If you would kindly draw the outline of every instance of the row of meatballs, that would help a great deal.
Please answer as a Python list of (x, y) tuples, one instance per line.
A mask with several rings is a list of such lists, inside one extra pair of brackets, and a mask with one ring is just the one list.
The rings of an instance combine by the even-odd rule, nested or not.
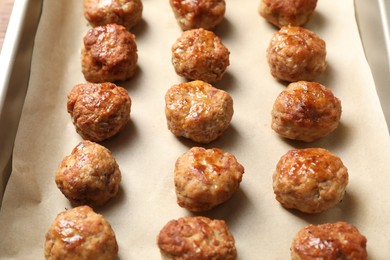
[[(309, 21), (316, 7), (317, 0), (262, 0), (259, 7), (259, 14), (268, 21), (281, 29), (273, 35), (267, 50), (267, 60), (273, 77), (281, 81), (293, 82), (277, 98), (272, 109), (272, 129), (283, 137), (306, 142), (312, 142), (333, 132), (338, 126), (342, 112), (340, 100), (334, 96), (331, 90), (317, 83), (305, 81), (312, 81), (325, 72), (327, 66), (325, 41), (309, 30), (301, 27)], [(339, 158), (327, 150), (320, 148), (309, 148), (298, 150), (291, 150), (280, 158), (273, 176), (273, 188), (276, 198), (284, 207), (298, 210), (305, 213), (319, 213), (332, 207), (342, 200), (349, 178), (347, 169)], [(309, 225), (301, 229), (294, 238), (290, 249), (292, 260), (307, 259), (368, 259), (366, 247), (367, 239), (351, 224), (344, 222), (335, 222), (316, 226)]]
[[(123, 81), (132, 78), (136, 71), (138, 57), (135, 36), (129, 30), (140, 21), (142, 14), (142, 4), (141, 0), (113, 1), (86, 0), (84, 4), (84, 16), (94, 28), (88, 31), (84, 38), (84, 44), (82, 50), (82, 71), (87, 81), (92, 82), (106, 82)], [(272, 0), (262, 0), (259, 9), (260, 14), (270, 22), (282, 28), (272, 37), (267, 53), (272, 75), (278, 79), (292, 82), (302, 80), (312, 80), (324, 72), (326, 68), (326, 51), (325, 42), (313, 32), (298, 26), (305, 24), (310, 18), (316, 6), (317, 0), (294, 0), (290, 1)], [(172, 47), (172, 63), (177, 74), (192, 80), (200, 80), (210, 83), (214, 83), (221, 79), (229, 65), (229, 51), (211, 30), (223, 20), (225, 12), (225, 0), (186, 1), (176, 0), (171, 0), (170, 4), (180, 26), (184, 31)]]
[[(174, 85), (168, 90), (165, 96), (165, 112), (168, 128), (175, 136), (187, 138), (199, 143), (207, 144), (219, 138), (229, 126), (234, 113), (233, 100), (230, 94), (225, 91), (218, 89), (203, 81), (195, 80)], [(330, 89), (318, 83), (303, 81), (298, 81), (291, 84), (279, 94), (274, 103), (271, 114), (272, 118), (271, 126), (274, 131), (285, 138), (310, 142), (325, 136), (334, 131), (339, 125), (342, 110), (340, 100), (334, 95)], [(71, 117), (77, 132), (85, 139), (98, 142), (111, 138), (121, 132), (130, 120), (131, 100), (127, 90), (112, 83), (85, 83), (77, 85), (68, 93), (67, 110)]]
[[(307, 148), (305, 149), (291, 150), (280, 158), (273, 176), (273, 187), (276, 198), (284, 207), (299, 210), (305, 213), (313, 214), (322, 212), (334, 206), (342, 200), (349, 180), (348, 171), (339, 157), (322, 148)], [(202, 212), (210, 210), (230, 199), (239, 188), (244, 172), (244, 167), (239, 163), (234, 155), (216, 148), (208, 149), (200, 147), (193, 147), (176, 160), (174, 174), (174, 182), (177, 199), (177, 203), (182, 207), (194, 212)], [(86, 140), (81, 142), (73, 149), (71, 154), (65, 157), (60, 164), (55, 176), (56, 184), (63, 194), (75, 205), (101, 206), (117, 194), (121, 180), (121, 174), (118, 164), (109, 150), (103, 146)]]
[[(109, 24), (90, 29), (84, 37), (82, 51), (82, 72), (87, 81), (96, 83), (122, 81), (132, 78), (136, 72), (138, 57), (135, 36), (124, 27), (116, 24)], [(274, 77), (283, 81), (294, 82), (302, 80), (312, 81), (326, 70), (326, 43), (312, 31), (301, 27), (285, 26), (275, 33), (271, 39), (267, 52), (267, 57), (271, 72)], [(218, 36), (211, 31), (200, 28), (186, 31), (176, 40), (172, 47), (172, 64), (177, 74), (191, 80), (201, 80), (212, 84), (220, 80), (224, 75), (229, 64), (229, 50), (222, 42)]]
[[(142, 19), (143, 5), (141, 0), (84, 0), (84, 16), (93, 27), (114, 23), (125, 26), (129, 31)], [(218, 25), (223, 21), (226, 9), (226, 0), (168, 0), (178, 24), (182, 30), (186, 30), (198, 28), (212, 29)], [(301, 26), (307, 23), (312, 16), (317, 4), (317, 0), (261, 0), (259, 6), (259, 14), (269, 22), (278, 27), (290, 25)]]
[[(96, 213), (88, 206), (81, 206), (59, 213), (46, 235), (45, 254), (46, 259), (100, 259), (104, 260), (117, 259), (119, 249), (115, 234), (109, 222), (101, 215)], [(161, 258), (165, 260), (182, 259), (206, 260), (210, 259), (219, 260), (237, 260), (237, 251), (233, 235), (224, 220), (214, 220), (200, 216), (193, 217), (185, 217), (169, 221), (160, 231), (156, 238), (161, 254)], [(346, 222), (338, 222), (319, 225), (309, 225), (300, 229), (292, 240), (291, 249), (291, 259), (367, 259), (366, 239), (355, 226)]]

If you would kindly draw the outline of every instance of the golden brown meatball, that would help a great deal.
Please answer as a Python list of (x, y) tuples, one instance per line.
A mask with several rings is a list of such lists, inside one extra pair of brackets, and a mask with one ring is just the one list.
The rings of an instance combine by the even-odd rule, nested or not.
[(331, 90), (320, 84), (313, 82), (299, 81), (301, 82), (292, 83), (283, 91), (277, 97), (273, 106), (272, 115), (272, 129), (279, 134), (286, 138), (310, 142), (327, 135), (332, 132), (338, 127), (342, 110), (340, 100), (334, 96)]
[(314, 33), (306, 29), (299, 27), (292, 27), (288, 26), (282, 28), (274, 34), (267, 50), (267, 57), (272, 76), (280, 80), (292, 82), (303, 80), (309, 81), (314, 79), (325, 71), (327, 66), (326, 59), (326, 45), (324, 41)]
[(84, 16), (93, 27), (105, 25), (110, 24), (117, 24), (125, 26), (128, 31), (134, 26), (140, 21), (142, 17), (143, 5), (141, 0), (84, 0)]
[(196, 216), (194, 217), (185, 217), (169, 221), (161, 230), (157, 238), (157, 242), (163, 260), (233, 260), (237, 259), (237, 252), (235, 246), (235, 241), (226, 224), (223, 220), (212, 220), (208, 218), (200, 216)]
[(55, 175), (55, 181), (58, 187), (65, 196), (74, 204), (81, 205), (97, 206), (102, 205), (117, 194), (121, 180), (121, 173), (118, 165), (114, 157), (108, 149), (96, 143), (88, 141), (82, 141), (73, 149), (71, 154), (65, 157), (60, 164)]
[(207, 30), (211, 30), (223, 20), (225, 12), (225, 0), (170, 0), (170, 4), (178, 23), (182, 30), (186, 30), (199, 28), (203, 28)]
[(172, 47), (172, 63), (177, 74), (192, 80), (201, 80), (210, 83), (214, 83), (220, 80), (223, 76), (229, 64), (229, 51), (222, 43), (218, 36), (216, 36), (213, 32), (201, 28), (185, 31), (176, 41)]
[(213, 87), (209, 84), (201, 81), (193, 81), (172, 86), (167, 92), (165, 96), (166, 105), (165, 110), (167, 120), (168, 128), (174, 135), (188, 138), (200, 143), (209, 143), (221, 136), (228, 127), (232, 118), (234, 112), (233, 107), (233, 101), (230, 95), (226, 92)]
[(100, 26), (90, 29), (84, 37), (84, 44), (82, 50), (82, 72), (87, 81), (96, 83), (103, 82), (123, 81), (129, 79), (134, 76), (137, 66), (138, 55), (137, 52), (137, 47), (135, 39), (135, 35), (126, 30), (126, 28), (122, 26), (114, 24), (109, 24), (104, 26)]
[(195, 212), (207, 211), (229, 200), (238, 189), (244, 173), (244, 167), (236, 160), (235, 156), (216, 148), (206, 149), (199, 147), (194, 147), (177, 159), (175, 166), (174, 179), (177, 202), (180, 206)]
[(116, 259), (118, 254), (118, 247), (115, 234), (107, 220), (102, 215), (95, 213), (89, 206), (80, 206), (75, 208), (67, 210), (59, 214), (46, 234), (46, 237), (44, 249), (45, 259), (50, 260), (85, 260), (89, 259), (104, 260)]
[(344, 222), (337, 222), (335, 223), (329, 223), (316, 226), (312, 225), (308, 225), (299, 231), (293, 240), (291, 248), (291, 254), (292, 260), (314, 260), (318, 259), (325, 260), (364, 260), (368, 259), (366, 247), (367, 240), (359, 231), (356, 227), (351, 224)]
[(292, 208), (297, 209), (305, 213), (320, 213), (334, 206), (342, 200), (348, 183), (348, 173), (347, 169), (343, 164), (340, 158), (325, 149), (319, 148), (307, 148), (298, 150), (291, 150), (281, 157), (276, 167), (273, 177), (273, 187), (276, 198), (285, 208)]
[(70, 115), (78, 133), (85, 139), (98, 142), (112, 137), (121, 131), (126, 125), (130, 119), (131, 100), (128, 94), (127, 90), (112, 83), (87, 83), (85, 84), (79, 84), (74, 87), (68, 95), (67, 110)]
[(287, 25), (296, 26), (301, 26), (307, 23), (311, 17), (315, 9), (317, 4), (317, 0), (261, 0), (260, 2), (259, 11), (260, 15), (266, 19), (269, 22), (280, 28)]

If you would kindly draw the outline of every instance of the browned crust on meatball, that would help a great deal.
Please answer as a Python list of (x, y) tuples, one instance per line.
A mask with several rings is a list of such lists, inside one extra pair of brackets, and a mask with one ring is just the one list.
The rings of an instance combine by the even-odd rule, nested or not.
[(114, 24), (109, 24), (104, 26), (100, 26), (90, 29), (84, 37), (84, 44), (82, 50), (82, 72), (87, 81), (96, 83), (103, 82), (123, 81), (131, 78), (134, 76), (137, 66), (138, 55), (135, 35), (126, 30), (126, 28), (122, 26)]
[(163, 260), (233, 260), (237, 259), (237, 252), (235, 246), (235, 241), (226, 224), (223, 220), (212, 220), (205, 217), (198, 216), (194, 217), (185, 217), (169, 221), (161, 230), (157, 238), (157, 243), (160, 249), (161, 255)]
[(118, 247), (115, 234), (107, 220), (101, 215), (95, 213), (89, 206), (82, 206), (67, 210), (59, 214), (54, 221), (46, 234), (46, 237), (44, 249), (45, 259), (50, 260), (81, 260), (90, 259), (103, 260), (116, 259), (118, 254)]
[(327, 135), (332, 132), (338, 127), (340, 120), (342, 111), (341, 102), (337, 97), (335, 97), (331, 90), (320, 84), (313, 82), (300, 81), (300, 82), (291, 83), (287, 88), (279, 94), (274, 103), (272, 113), (272, 122), (271, 126), (274, 131), (286, 138), (308, 142), (311, 142)]
[(108, 149), (96, 143), (88, 141), (82, 141), (72, 150), (71, 154), (65, 157), (60, 164), (55, 176), (55, 181), (58, 187), (65, 196), (73, 203), (79, 205), (84, 205), (97, 206), (102, 205), (117, 194), (121, 180), (121, 173), (118, 165), (114, 157)]
[(192, 80), (201, 80), (210, 83), (218, 82), (223, 76), (229, 64), (229, 50), (224, 46), (219, 37), (210, 31), (201, 28), (185, 31), (176, 41), (172, 47), (172, 63), (177, 74)]
[(167, 92), (165, 96), (166, 105), (165, 110), (168, 128), (174, 135), (188, 138), (196, 142), (203, 143), (209, 143), (221, 136), (228, 127), (232, 118), (234, 112), (233, 107), (233, 99), (227, 92), (215, 88), (209, 84), (201, 81), (193, 81), (172, 86)]
[(97, 142), (110, 138), (122, 131), (130, 119), (131, 100), (128, 94), (127, 90), (112, 83), (86, 83), (77, 85), (68, 93), (67, 110), (70, 115), (78, 133), (85, 139)]
[(349, 177), (347, 168), (343, 164), (340, 158), (325, 149), (319, 148), (305, 148), (307, 149), (291, 150), (281, 157), (276, 167), (273, 177), (273, 187), (276, 198), (285, 208), (294, 209), (313, 214), (322, 212), (334, 206), (341, 201), (344, 196)]
[(140, 21), (142, 17), (143, 5), (141, 0), (84, 0), (84, 16), (93, 27), (101, 26), (109, 24), (116, 24), (124, 26), (128, 31), (134, 26)]
[(223, 20), (225, 12), (226, 5), (224, 0), (170, 0), (170, 4), (178, 23), (182, 30), (188, 30), (198, 28), (203, 28), (207, 30), (211, 30)]
[(329, 223), (316, 226), (314, 225), (308, 225), (299, 231), (293, 240), (291, 248), (291, 255), (293, 260), (313, 260), (317, 259), (328, 260), (340, 259), (347, 260), (364, 260), (368, 259), (368, 256), (366, 248), (367, 239), (359, 231), (354, 225), (344, 222), (337, 222), (335, 223)]
[(199, 147), (194, 147), (177, 159), (175, 166), (174, 179), (177, 202), (180, 206), (195, 212), (207, 211), (223, 203), (231, 198), (238, 189), (244, 173), (244, 168), (237, 160), (234, 155), (228, 153), (216, 148), (206, 149)]
[(310, 19), (315, 9), (317, 4), (317, 0), (261, 0), (259, 8), (259, 12), (261, 16), (265, 18), (267, 21), (280, 28), (287, 25), (296, 26), (301, 26), (307, 23)]
[(326, 46), (325, 41), (316, 35), (315, 33), (300, 27), (288, 27), (283, 27), (273, 35), (267, 50), (267, 58), (270, 68), (272, 76), (280, 80), (292, 82), (303, 80), (309, 81), (313, 80), (324, 72), (327, 66), (326, 59)]

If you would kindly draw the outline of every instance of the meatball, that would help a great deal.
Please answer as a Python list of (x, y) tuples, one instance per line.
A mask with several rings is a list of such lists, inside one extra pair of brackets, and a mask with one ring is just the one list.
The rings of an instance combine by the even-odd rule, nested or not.
[(286, 208), (293, 208), (305, 213), (313, 214), (322, 212), (334, 206), (342, 200), (348, 183), (348, 171), (339, 157), (324, 149), (320, 148), (307, 148), (298, 150), (291, 150), (281, 157), (276, 167), (273, 177), (273, 189), (277, 200)]
[(71, 154), (65, 157), (60, 164), (55, 175), (55, 182), (60, 190), (73, 204), (80, 205), (98, 206), (102, 205), (117, 194), (121, 180), (121, 173), (118, 165), (114, 157), (108, 149), (96, 143), (89, 141), (82, 141), (72, 150)]
[(325, 136), (332, 132), (338, 127), (342, 110), (340, 100), (334, 96), (331, 90), (320, 84), (313, 82), (299, 81), (301, 82), (292, 83), (283, 91), (278, 96), (275, 101), (272, 111), (272, 129), (280, 135), (287, 138), (307, 142), (311, 142), (317, 139)]
[(235, 241), (233, 236), (226, 225), (225, 221), (221, 220), (212, 220), (208, 218), (200, 216), (196, 216), (194, 217), (185, 217), (169, 221), (161, 230), (157, 238), (157, 242), (163, 260), (233, 260), (237, 259), (237, 252), (235, 246)]
[(84, 16), (93, 27), (105, 25), (110, 24), (118, 24), (124, 26), (128, 31), (134, 26), (140, 21), (142, 17), (143, 5), (141, 0), (84, 0)]
[(303, 80), (309, 81), (314, 79), (325, 71), (327, 66), (326, 59), (326, 45), (324, 41), (314, 33), (306, 29), (299, 27), (283, 27), (273, 35), (267, 50), (267, 57), (272, 76), (283, 81), (293, 82)]
[(96, 83), (105, 82), (123, 81), (132, 78), (136, 72), (138, 58), (136, 41), (135, 40), (135, 35), (126, 30), (126, 28), (120, 25), (113, 24), (109, 24), (104, 26), (100, 26), (90, 29), (84, 37), (84, 44), (82, 50), (82, 72), (87, 81)]
[(68, 95), (67, 110), (70, 115), (78, 133), (85, 139), (97, 142), (110, 138), (122, 131), (130, 119), (131, 100), (128, 94), (127, 90), (112, 83), (88, 83), (84, 84), (79, 84), (74, 87)]
[(291, 248), (291, 254), (292, 260), (312, 260), (316, 259), (329, 260), (339, 259), (350, 260), (364, 260), (368, 259), (366, 247), (367, 240), (354, 225), (344, 222), (338, 222), (334, 223), (329, 223), (316, 226), (314, 225), (309, 225), (305, 227), (298, 232), (293, 240)]
[(311, 17), (315, 9), (317, 4), (317, 0), (261, 0), (260, 2), (259, 11), (260, 15), (266, 19), (267, 21), (280, 28), (287, 25), (296, 26), (301, 26), (307, 23)]
[(236, 160), (235, 156), (216, 148), (206, 149), (199, 147), (194, 147), (177, 159), (175, 166), (174, 177), (174, 181), (177, 198), (177, 203), (182, 207), (194, 212), (200, 212), (209, 210), (229, 200), (238, 189), (244, 173), (244, 167)]
[(201, 28), (185, 31), (176, 41), (172, 47), (172, 63), (177, 74), (192, 80), (201, 80), (210, 83), (214, 83), (220, 80), (223, 76), (229, 64), (229, 51), (222, 43), (218, 36), (216, 36), (213, 32)]
[(199, 28), (203, 28), (207, 30), (211, 30), (223, 20), (225, 12), (225, 0), (170, 0), (170, 4), (178, 23), (182, 30), (186, 30)]
[(118, 251), (118, 247), (115, 234), (107, 220), (102, 215), (95, 213), (89, 206), (81, 206), (67, 210), (59, 214), (54, 221), (46, 234), (46, 238), (44, 248), (45, 259), (56, 260), (82, 260), (91, 259), (102, 260), (117, 259)]
[(209, 84), (201, 81), (193, 81), (172, 86), (167, 92), (165, 96), (166, 105), (165, 110), (167, 120), (168, 128), (175, 136), (182, 136), (191, 139), (196, 142), (203, 143), (209, 143), (221, 136), (228, 127), (234, 113), (232, 97), (226, 92), (213, 87)]

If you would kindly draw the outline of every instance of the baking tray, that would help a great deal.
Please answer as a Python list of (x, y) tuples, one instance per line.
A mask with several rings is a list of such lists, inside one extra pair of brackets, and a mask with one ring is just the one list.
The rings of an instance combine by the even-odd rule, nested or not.
[[(351, 93), (338, 86), (333, 90), (343, 96), (343, 109), (342, 124), (337, 133), (311, 145), (325, 147), (340, 155), (351, 172), (351, 181), (346, 198), (340, 205), (320, 216), (308, 216), (284, 210), (273, 198), (270, 177), (279, 157), (289, 149), (305, 147), (295, 142), (287, 142), (277, 137), (269, 127), (269, 115), (272, 99), (255, 101), (257, 96), (275, 96), (285, 87), (270, 77), (267, 66), (257, 61), (264, 58), (265, 47), (274, 29), (259, 18), (255, 11), (259, 3), (252, 1), (243, 9), (235, 1), (226, 1), (231, 8), (223, 25), (217, 32), (225, 40), (233, 55), (229, 72), (218, 86), (232, 93), (237, 105), (232, 125), (227, 134), (212, 145), (234, 153), (246, 169), (241, 189), (230, 202), (213, 211), (206, 213), (209, 217), (225, 219), (235, 235), (240, 259), (287, 259), (289, 254), (289, 244), (294, 233), (301, 227), (309, 223), (320, 223), (338, 220), (347, 220), (357, 225), (364, 234), (369, 234), (369, 253), (373, 259), (387, 259), (390, 254), (387, 235), (390, 227), (386, 219), (390, 212), (385, 196), (388, 167), (385, 153), (390, 150), (383, 110), (378, 107), (379, 83), (372, 84), (371, 74), (361, 82), (369, 88), (377, 86), (377, 91), (369, 91), (369, 96), (362, 98), (361, 89), (346, 85)], [(40, 100), (41, 96), (34, 96), (23, 102), (29, 86), (37, 81), (36, 74), (29, 75), (36, 66), (31, 64), (32, 51), (37, 55), (45, 51), (35, 47), (45, 39), (34, 37), (39, 25), (42, 33), (49, 23), (41, 23), (49, 15), (40, 9), (45, 4), (55, 7), (56, 22), (71, 12), (81, 14), (79, 1), (54, 2), (16, 0), (1, 56), (1, 99), (1, 116), (0, 120), (2, 149), (1, 160), (2, 187), (6, 187), (0, 218), (8, 224), (0, 226), (0, 230), (7, 239), (0, 241), (0, 257), (6, 259), (36, 259), (42, 257), (44, 234), (56, 214), (70, 206), (56, 188), (52, 176), (60, 160), (69, 153), (79, 139), (65, 110), (65, 95), (72, 85), (60, 90), (52, 89), (61, 109), (59, 116), (65, 119), (60, 123), (42, 127), (41, 135), (26, 136), (26, 124), (45, 122), (46, 118), (38, 122), (31, 122), (31, 100)], [(180, 81), (168, 63), (163, 63), (175, 38), (154, 37), (168, 28), (179, 36), (180, 32), (168, 7), (160, 2), (153, 3), (145, 0), (145, 18), (135, 33), (140, 41), (140, 75), (126, 85), (133, 99), (132, 122), (127, 129), (134, 138), (119, 137), (104, 144), (114, 151), (124, 175), (124, 181), (120, 194), (109, 206), (98, 210), (108, 218), (117, 234), (121, 259), (158, 259), (158, 252), (154, 240), (159, 230), (168, 220), (189, 214), (175, 205), (171, 176), (174, 160), (194, 144), (184, 140), (174, 138), (167, 129), (159, 129), (165, 123), (163, 113), (156, 117), (150, 110), (163, 109), (161, 98), (169, 85)], [(322, 7), (310, 29), (322, 31), (327, 39), (333, 38), (333, 28), (326, 29), (326, 19), (330, 11), (342, 18), (343, 12), (352, 12), (341, 8), (346, 4), (335, 1), (321, 1)], [(78, 27), (68, 28), (58, 22), (59, 31), (47, 30), (47, 34), (80, 35), (88, 29), (86, 22), (81, 22)], [(258, 78), (259, 71), (269, 85), (257, 87), (263, 90), (254, 89), (256, 94), (245, 96), (245, 88), (252, 84), (251, 77)], [(332, 62), (327, 75), (320, 80), (331, 85), (344, 74), (350, 76), (349, 70), (339, 75), (335, 69), (339, 65)], [(74, 79), (64, 79), (73, 84), (82, 81), (79, 64), (64, 66), (66, 73), (76, 75)], [(257, 29), (253, 36), (246, 36), (243, 46), (237, 46), (231, 35), (241, 35), (252, 26)], [(360, 31), (364, 35), (363, 24), (372, 24), (372, 19), (364, 20), (359, 10), (368, 11), (360, 8), (357, 0), (355, 9)], [(158, 75), (164, 84), (134, 86), (146, 78)], [(34, 160), (18, 163), (16, 158), (11, 159), (11, 154), (30, 153), (34, 156)], [(169, 14), (156, 23), (148, 10), (163, 6), (159, 12)], [(363, 113), (355, 115), (352, 106), (358, 104), (370, 113), (369, 117)], [(67, 44), (81, 40), (76, 37), (56, 44), (66, 52)], [(64, 56), (60, 51), (52, 54), (55, 61), (60, 56), (75, 60), (80, 53)], [(260, 66), (246, 67), (239, 61), (242, 57)], [(43, 178), (35, 179), (33, 175), (43, 168), (47, 170)], [(66, 138), (67, 143), (45, 142), (56, 137)], [(167, 52), (159, 56), (154, 44), (156, 40), (162, 43), (158, 47)], [(40, 151), (51, 150), (51, 160), (40, 156)], [(359, 84), (360, 75), (353, 75), (347, 82)], [(250, 41), (262, 43), (260, 47), (254, 48), (251, 54), (246, 51), (252, 48)], [(385, 30), (371, 30), (381, 34), (376, 37), (385, 41)], [(378, 8), (383, 12), (383, 5), (371, 1), (371, 8)], [(330, 61), (340, 54), (329, 49)], [(250, 16), (256, 21), (252, 24), (240, 20)], [(385, 28), (381, 16), (376, 15), (380, 28)], [(136, 152), (127, 148), (134, 149), (144, 142), (148, 144)], [(142, 102), (149, 105), (149, 110), (137, 108)], [(381, 48), (364, 46), (369, 60), (369, 49), (376, 50)], [(50, 69), (49, 54), (48, 59), (42, 69)], [(241, 18), (230, 16), (232, 11), (240, 13)], [(382, 61), (387, 59), (384, 48), (381, 52)], [(17, 145), (13, 146), (20, 122)], [(357, 137), (364, 138), (364, 142), (352, 142)], [(361, 64), (365, 70), (366, 60), (357, 59)], [(274, 142), (269, 150), (267, 143), (270, 139)], [(146, 167), (137, 166), (138, 161), (143, 161)], [(140, 100), (141, 95), (147, 95), (149, 100)], [(158, 178), (152, 173), (157, 171), (162, 171)], [(4, 184), (13, 171), (8, 186)], [(241, 22), (249, 27), (245, 28), (237, 26)], [(15, 203), (6, 203), (13, 200), (9, 196), (15, 196)], [(151, 180), (157, 182), (158, 186), (150, 185)], [(49, 103), (48, 95), (41, 98)], [(146, 139), (152, 139), (154, 144), (147, 143)], [(54, 110), (54, 103), (46, 108)], [(153, 124), (144, 119), (153, 118)], [(135, 164), (130, 166), (126, 165), (127, 161)], [(19, 120), (23, 108), (24, 116)], [(363, 179), (359, 174), (367, 174)], [(253, 213), (257, 214), (258, 218), (253, 218)], [(373, 77), (375, 69), (371, 67)], [(37, 149), (35, 142), (41, 145)], [(124, 208), (127, 216), (123, 217)]]

